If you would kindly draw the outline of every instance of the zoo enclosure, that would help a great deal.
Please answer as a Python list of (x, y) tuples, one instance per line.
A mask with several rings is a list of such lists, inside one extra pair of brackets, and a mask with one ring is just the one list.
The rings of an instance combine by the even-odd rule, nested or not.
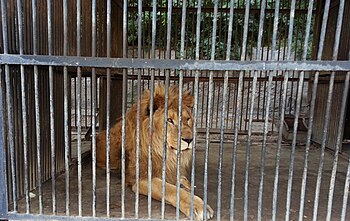
[[(254, 122), (261, 122), (256, 132), (266, 136), (265, 124), (271, 133), (276, 132), (280, 133), (283, 115), (308, 118), (316, 71), (321, 71), (315, 101), (317, 107), (323, 107), (326, 114), (328, 83), (334, 81), (334, 95), (331, 99), (336, 109), (347, 100), (341, 96), (347, 83), (344, 72), (334, 75), (335, 79), (329, 78), (329, 71), (348, 71), (348, 63), (327, 60), (348, 60), (349, 54), (348, 32), (342, 30), (349, 30), (349, 13), (344, 13), (342, 27), (336, 35), (331, 30), (326, 33), (326, 41), (322, 42), (322, 31), (337, 27), (338, 9), (335, 2), (330, 5), (328, 27), (322, 27), (324, 1), (317, 1), (311, 11), (313, 16), (307, 23), (308, 1), (300, 1), (291, 8), (293, 1), (280, 1), (278, 35), (273, 38), (275, 2), (267, 1), (265, 13), (264, 30), (259, 36), (261, 1), (253, 1), (246, 12), (246, 2), (234, 2), (232, 45), (227, 58), (228, 23), (230, 12), (229, 2), (218, 1), (216, 5), (210, 2), (203, 2), (201, 16), (202, 27), (198, 46), (196, 40), (198, 8), (197, 2), (188, 2), (184, 49), (181, 49), (181, 2), (173, 2), (172, 12), (168, 13), (167, 2), (157, 2), (156, 13), (156, 39), (153, 43), (152, 29), (153, 5), (149, 2), (144, 2), (141, 14), (136, 2), (129, 2), (123, 13), (127, 12), (128, 24), (122, 22), (123, 5), (114, 0), (108, 8), (106, 3), (44, 1), (22, 2), (2, 1), (2, 70), (1, 83), (3, 90), (4, 124), (6, 143), (7, 167), (9, 184), (8, 199), (16, 208), (16, 197), (30, 194), (27, 190), (37, 187), (60, 171), (67, 171), (72, 133), (80, 134), (79, 124), (86, 127), (89, 140), (89, 129), (93, 135), (97, 124), (104, 129), (108, 119), (104, 117), (110, 108), (118, 111), (109, 112), (112, 123), (121, 113), (122, 99), (108, 99), (128, 88), (128, 95), (123, 94), (128, 103), (133, 104), (141, 88), (149, 88), (153, 72), (154, 78), (181, 84), (179, 76), (183, 74), (183, 84), (192, 91), (198, 82), (198, 130), (210, 128), (211, 133), (222, 132), (220, 119), (225, 118), (225, 135), (237, 131), (251, 136)], [(337, 128), (345, 109), (332, 116), (329, 133), (333, 135), (324, 142), (322, 134), (324, 114), (316, 111), (312, 140), (340, 151)], [(229, 60), (242, 62), (222, 62), (227, 66), (216, 66), (210, 61)], [(305, 45), (306, 25), (312, 25), (309, 40)], [(90, 57), (123, 57), (126, 59), (83, 59)], [(269, 95), (271, 107), (267, 110), (269, 118), (266, 124), (266, 105)], [(222, 95), (226, 78), (227, 98), (224, 103)], [(53, 17), (47, 9), (48, 6), (59, 10)], [(107, 14), (117, 19), (108, 26)], [(76, 4), (83, 9), (94, 9), (80, 11), (81, 16), (77, 16)], [(290, 29), (291, 12), (295, 13), (294, 24)], [(171, 30), (167, 29), (168, 15), (171, 14)], [(82, 19), (76, 27), (68, 28), (67, 23), (78, 24), (77, 19)], [(137, 24), (139, 15), (143, 18), (141, 30)], [(164, 65), (162, 59), (179, 59)], [(27, 157), (22, 146), (29, 148), (31, 155)], [(339, 45), (333, 48), (336, 37), (340, 38)], [(200, 65), (188, 60), (204, 60)], [(222, 115), (221, 108), (225, 102), (226, 112)], [(108, 87), (112, 88), (109, 96), (105, 96)], [(79, 89), (82, 77), (86, 83)], [(112, 84), (107, 87), (108, 78), (112, 78)], [(79, 115), (83, 115), (84, 122), (79, 122)], [(31, 128), (26, 132), (22, 129), (27, 126)], [(24, 78), (27, 86), (21, 85)], [(130, 62), (130, 58), (136, 58), (135, 62)], [(273, 60), (288, 62), (267, 62)], [(82, 33), (81, 38), (77, 37), (77, 33)], [(343, 9), (348, 10), (348, 2)], [(324, 53), (318, 51), (324, 47)], [(249, 23), (244, 23), (247, 16)], [(98, 122), (93, 116), (98, 115)], [(12, 101), (11, 96), (18, 99)], [(213, 18), (217, 19), (214, 26)], [(257, 61), (250, 64), (249, 60)], [(25, 174), (29, 175), (26, 182)], [(79, 56), (74, 58), (64, 56)]]

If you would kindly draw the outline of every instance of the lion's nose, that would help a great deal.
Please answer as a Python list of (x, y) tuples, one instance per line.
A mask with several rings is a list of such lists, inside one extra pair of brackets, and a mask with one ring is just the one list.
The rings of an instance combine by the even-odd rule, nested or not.
[(182, 138), (182, 140), (189, 144), (193, 141), (193, 138)]

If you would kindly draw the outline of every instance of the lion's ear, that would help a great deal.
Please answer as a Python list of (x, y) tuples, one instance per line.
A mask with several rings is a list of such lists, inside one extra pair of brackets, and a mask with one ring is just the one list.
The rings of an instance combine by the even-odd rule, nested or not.
[(192, 92), (187, 92), (189, 91), (185, 92), (184, 91), (183, 98), (183, 104), (189, 108), (192, 109), (194, 105), (194, 98), (191, 93)]
[[(164, 106), (164, 98), (162, 98), (158, 96), (154, 96), (153, 103), (153, 113), (159, 109), (163, 104)], [(146, 111), (147, 116), (151, 115), (150, 114), (150, 108), (151, 104), (149, 99), (149, 102), (147, 106)]]

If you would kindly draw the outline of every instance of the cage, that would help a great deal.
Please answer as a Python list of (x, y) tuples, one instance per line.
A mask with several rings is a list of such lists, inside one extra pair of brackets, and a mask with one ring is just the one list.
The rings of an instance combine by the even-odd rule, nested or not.
[[(350, 40), (350, 2), (343, 0), (217, 0), (210, 1), (195, 0), (111, 0), (101, 1), (1, 0), (0, 97), (0, 219), (89, 220), (169, 219), (266, 220), (346, 220), (350, 181), (350, 123), (349, 116)], [(116, 159), (114, 139), (119, 139), (120, 171), (112, 167)], [(165, 112), (158, 114), (157, 85), (165, 90), (160, 103)], [(104, 168), (99, 167), (101, 136), (103, 141)], [(162, 131), (159, 136), (162, 141), (159, 147), (153, 145), (157, 130)], [(182, 150), (181, 141), (186, 140), (191, 148)], [(183, 124), (190, 127), (190, 137), (183, 138), (186, 128)], [(182, 170), (183, 161), (187, 163), (187, 178)], [(170, 180), (169, 165), (174, 166), (172, 176), (176, 180)], [(176, 141), (176, 147), (169, 145), (171, 135)], [(130, 176), (136, 176), (133, 185), (129, 186)], [(144, 99), (149, 96), (148, 106), (144, 110)], [(193, 159), (186, 162), (184, 150)], [(184, 117), (183, 111), (188, 109), (191, 117)], [(186, 107), (186, 102), (192, 98), (193, 106)], [(173, 123), (176, 133), (168, 135)], [(132, 151), (127, 143), (131, 138)], [(189, 118), (194, 127), (186, 123)], [(161, 155), (154, 155), (158, 148)]]

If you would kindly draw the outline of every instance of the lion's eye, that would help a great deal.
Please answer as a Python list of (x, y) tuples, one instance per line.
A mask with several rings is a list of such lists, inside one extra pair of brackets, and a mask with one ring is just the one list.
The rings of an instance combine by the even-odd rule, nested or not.
[(167, 121), (172, 124), (174, 124), (174, 121), (170, 118), (169, 117)]

